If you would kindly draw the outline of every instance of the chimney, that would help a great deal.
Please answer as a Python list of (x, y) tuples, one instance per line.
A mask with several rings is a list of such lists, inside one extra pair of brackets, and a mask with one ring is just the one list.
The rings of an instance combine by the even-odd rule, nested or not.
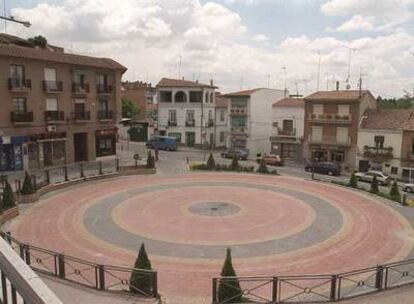
[(210, 79), (210, 86), (213, 87), (214, 86), (214, 82), (213, 79)]
[(340, 85), (339, 81), (336, 81), (336, 91), (339, 91), (339, 85)]

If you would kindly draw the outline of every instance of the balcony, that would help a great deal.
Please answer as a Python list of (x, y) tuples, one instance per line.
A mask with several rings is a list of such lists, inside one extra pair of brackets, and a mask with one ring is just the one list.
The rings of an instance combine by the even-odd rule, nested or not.
[(247, 127), (243, 126), (240, 126), (236, 127), (231, 127), (231, 133), (237, 135), (246, 135), (248, 131)]
[(113, 118), (113, 112), (111, 111), (98, 111), (97, 114), (98, 120), (112, 120)]
[(8, 80), (9, 90), (13, 92), (18, 92), (23, 93), (27, 92), (32, 88), (32, 84), (30, 79), (14, 78), (9, 78)]
[(347, 115), (332, 114), (328, 113), (326, 114), (322, 114), (316, 115), (318, 114), (311, 114), (308, 119), (312, 122), (327, 123), (329, 123), (350, 124), (352, 121), (351, 116)]
[(64, 112), (62, 111), (45, 111), (45, 121), (48, 122), (60, 122), (64, 121)]
[(75, 94), (79, 95), (83, 95), (90, 92), (90, 87), (88, 83), (73, 83), (72, 86), (72, 92)]
[(11, 112), (11, 119), (12, 123), (28, 123), (33, 122), (34, 118), (33, 117), (33, 112), (20, 112), (15, 111)]
[(388, 160), (393, 158), (393, 148), (391, 147), (384, 147), (368, 146), (364, 146), (364, 151), (363, 153), (364, 157), (369, 158), (375, 160)]
[(168, 126), (171, 127), (177, 127), (177, 121), (173, 120), (169, 120), (168, 122)]
[(191, 120), (190, 119), (186, 120), (186, 127), (195, 127), (195, 120)]
[(60, 81), (43, 81), (43, 90), (48, 93), (58, 93), (63, 91), (63, 83)]
[(207, 123), (207, 127), (214, 127), (214, 119), (209, 119)]
[(336, 146), (342, 146), (346, 147), (351, 145), (351, 137), (349, 137), (346, 139), (340, 139), (335, 136), (324, 136), (321, 138), (314, 137), (310, 136), (309, 139), (310, 144), (317, 145)]
[(90, 112), (88, 111), (76, 111), (71, 113), (73, 119), (75, 120), (82, 121), (80, 120), (86, 121), (90, 120)]
[(97, 93), (100, 94), (111, 94), (113, 90), (113, 87), (111, 85), (101, 84), (97, 84)]
[(278, 128), (277, 131), (277, 135), (280, 137), (295, 137), (296, 135), (296, 129), (288, 129)]
[(247, 108), (245, 107), (231, 107), (230, 111), (230, 115), (235, 116), (247, 116)]

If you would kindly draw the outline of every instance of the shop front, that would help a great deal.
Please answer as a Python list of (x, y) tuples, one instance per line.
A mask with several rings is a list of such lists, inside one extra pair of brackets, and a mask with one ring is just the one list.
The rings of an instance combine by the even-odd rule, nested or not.
[(61, 133), (43, 133), (30, 136), (28, 145), (29, 167), (30, 170), (34, 170), (43, 168), (48, 167), (65, 165), (66, 161), (66, 132)]
[(19, 171), (24, 169), (23, 162), (23, 146), (28, 140), (27, 136), (2, 136), (0, 139), (0, 172), (11, 171)]
[(318, 161), (316, 162), (327, 161), (339, 163), (344, 163), (346, 159), (346, 150), (344, 147), (328, 146), (312, 146), (311, 149), (311, 155), (312, 161)]
[(117, 130), (115, 129), (108, 129), (106, 130), (99, 130), (95, 132), (96, 142), (96, 156), (98, 157), (114, 155), (116, 154), (116, 140)]

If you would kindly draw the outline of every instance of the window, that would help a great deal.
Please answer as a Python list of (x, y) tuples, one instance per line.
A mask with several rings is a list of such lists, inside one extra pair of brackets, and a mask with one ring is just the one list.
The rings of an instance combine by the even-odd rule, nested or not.
[(221, 141), (219, 142), (224, 142), (225, 140), (225, 132), (221, 131), (223, 132), (220, 132), (220, 133), (219, 137), (220, 136), (219, 140)]
[(190, 92), (190, 103), (202, 103), (203, 96), (203, 92), (199, 91), (192, 91), (194, 92)]
[(85, 112), (85, 99), (75, 99), (75, 112), (77, 113), (81, 113)]
[(374, 139), (375, 144), (376, 148), (383, 148), (384, 146), (385, 136), (375, 136)]
[(322, 141), (322, 136), (323, 128), (320, 126), (312, 126), (312, 141)]
[(283, 130), (286, 131), (293, 131), (293, 120), (283, 120)]
[(56, 70), (53, 68), (45, 68), (44, 71), (44, 77), (45, 81), (52, 82), (56, 82)]
[(14, 112), (23, 113), (27, 112), (27, 102), (26, 98), (22, 97), (17, 97), (12, 99), (13, 105), (13, 110)]
[(338, 115), (343, 116), (349, 116), (350, 112), (350, 106), (348, 105), (338, 105)]
[(213, 114), (212, 110), (209, 110), (208, 115), (208, 119), (211, 120), (213, 119)]
[(225, 122), (225, 110), (221, 110), (220, 113), (220, 120), (221, 122)]
[(176, 93), (175, 94), (175, 102), (178, 103), (183, 103), (187, 102), (187, 96), (184, 91), (180, 91)]
[(176, 110), (169, 110), (169, 121), (172, 122), (176, 122), (177, 120), (177, 114)]
[(85, 72), (83, 71), (74, 71), (73, 74), (73, 81), (75, 84), (83, 86), (85, 84), (86, 76)]
[(10, 78), (17, 80), (19, 80), (23, 81), (25, 78), (25, 73), (24, 66), (20, 65), (11, 65), (10, 68)]
[(100, 98), (99, 101), (99, 111), (106, 112), (109, 110), (108, 100), (105, 98)]
[(99, 85), (104, 86), (106, 87), (108, 84), (108, 75), (104, 74), (98, 74), (97, 80)]
[(57, 99), (55, 98), (50, 98), (46, 99), (46, 110), (49, 111), (58, 111), (58, 106)]
[(160, 102), (167, 102), (171, 103), (172, 101), (172, 92), (170, 91), (161, 91), (160, 94)]
[(212, 93), (214, 92), (210, 93), (210, 103), (214, 103), (214, 93)]
[(336, 138), (337, 142), (342, 143), (348, 143), (349, 141), (349, 131), (347, 127), (338, 127), (337, 130)]
[(193, 110), (187, 110), (186, 115), (187, 121), (195, 121), (195, 111)]
[(396, 175), (398, 174), (398, 167), (392, 167), (391, 170), (391, 174)]
[(313, 107), (313, 114), (317, 116), (319, 115), (323, 115), (324, 111), (324, 107), (323, 104), (314, 104)]
[(207, 91), (205, 94), (205, 103), (209, 103), (210, 101), (210, 95)]
[(274, 128), (278, 128), (278, 122), (273, 122), (272, 124)]

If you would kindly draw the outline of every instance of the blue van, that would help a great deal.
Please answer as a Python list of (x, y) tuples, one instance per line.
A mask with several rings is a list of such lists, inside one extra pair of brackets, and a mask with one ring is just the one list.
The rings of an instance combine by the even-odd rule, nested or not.
[(170, 151), (176, 151), (177, 149), (177, 141), (175, 137), (161, 136), (156, 136), (152, 137), (147, 143), (147, 147), (151, 149), (156, 149)]

